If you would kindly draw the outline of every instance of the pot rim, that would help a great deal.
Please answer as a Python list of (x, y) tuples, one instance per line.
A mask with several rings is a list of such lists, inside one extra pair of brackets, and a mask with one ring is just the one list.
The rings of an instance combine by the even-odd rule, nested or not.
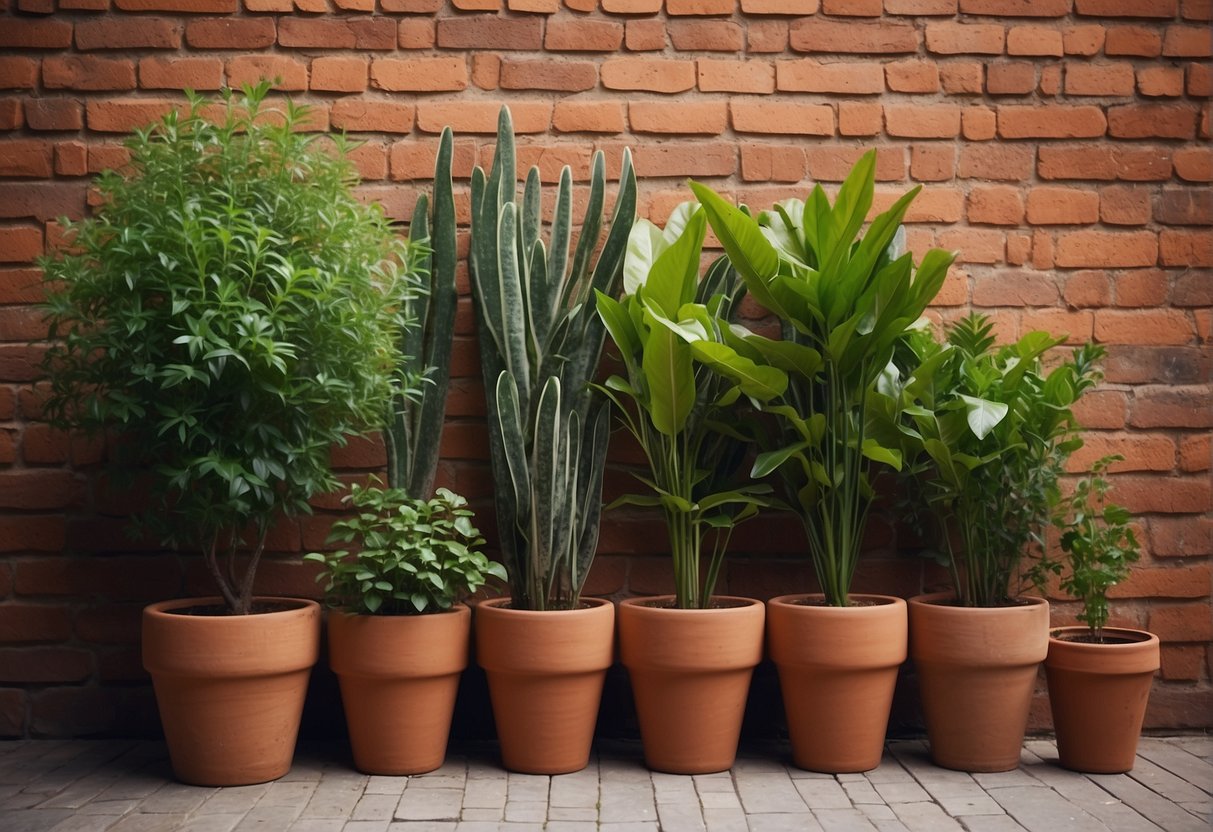
[(1104, 634), (1115, 634), (1135, 640), (1127, 643), (1112, 644), (1076, 641), (1062, 638), (1062, 634), (1080, 634), (1089, 632), (1090, 628), (1085, 625), (1067, 625), (1059, 627), (1051, 627), (1049, 631), (1049, 641), (1064, 645), (1071, 649), (1086, 649), (1103, 651), (1108, 650), (1128, 650), (1160, 641), (1158, 636), (1148, 631), (1129, 627), (1103, 627)]
[(660, 614), (668, 613), (683, 614), (703, 614), (728, 612), (734, 610), (749, 609), (755, 606), (763, 606), (763, 602), (757, 599), (740, 596), (722, 595), (711, 595), (712, 600), (744, 602), (733, 606), (685, 609), (675, 607), (653, 606), (652, 602), (659, 601), (673, 600), (677, 597), (672, 594), (655, 595), (635, 596), (619, 601), (620, 607), (640, 608)]
[(881, 609), (891, 606), (906, 606), (905, 599), (895, 596), (873, 593), (850, 593), (849, 598), (876, 601), (877, 603), (860, 606), (856, 605), (844, 607), (816, 605), (797, 604), (796, 600), (824, 598), (824, 593), (792, 593), (771, 598), (766, 601), (767, 606), (775, 605), (783, 607), (796, 607), (817, 610), (825, 610), (837, 615), (854, 614), (862, 614), (858, 611), (873, 609)]
[(921, 594), (907, 599), (907, 605), (944, 609), (973, 614), (988, 614), (1043, 605), (1048, 605), (1048, 599), (1036, 596), (1018, 596), (1014, 599), (1022, 603), (992, 607), (976, 607), (947, 604), (942, 602), (959, 598), (955, 592), (948, 591), (944, 592)]
[(490, 609), (507, 614), (527, 614), (545, 616), (557, 614), (569, 614), (586, 613), (604, 606), (610, 606), (614, 603), (610, 599), (595, 597), (584, 597), (579, 600), (587, 606), (566, 610), (553, 609), (545, 610), (530, 610), (514, 609), (505, 605), (512, 602), (512, 598), (508, 596), (486, 599), (474, 603), (474, 607), (477, 612), (481, 609)]
[(269, 596), (255, 595), (252, 601), (271, 601), (290, 605), (288, 609), (249, 613), (248, 615), (178, 616), (175, 611), (189, 606), (226, 605), (221, 596), (202, 596), (165, 600), (146, 605), (143, 609), (143, 614), (159, 617), (171, 617), (175, 620), (182, 620), (186, 618), (199, 621), (207, 620), (214, 621), (234, 621), (271, 616), (298, 614), (313, 608), (319, 613), (320, 609), (320, 602), (310, 599), (288, 596)]
[(350, 618), (358, 618), (382, 620), (411, 620), (438, 617), (446, 614), (457, 613), (462, 609), (471, 611), (465, 602), (457, 602), (447, 609), (408, 614), (373, 614), (353, 612), (343, 607), (334, 607), (325, 609), (328, 616), (339, 615)]

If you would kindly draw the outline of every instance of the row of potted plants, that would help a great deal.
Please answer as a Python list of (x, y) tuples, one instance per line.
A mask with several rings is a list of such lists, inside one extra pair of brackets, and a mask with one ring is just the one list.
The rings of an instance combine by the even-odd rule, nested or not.
[[(455, 298), (456, 238), (449, 130), (439, 145), (433, 200), (420, 198), (407, 240), (398, 240), (378, 209), (357, 203), (341, 137), (333, 149), (293, 129), (300, 107), (266, 119), (267, 84), (227, 98), (226, 122), (204, 120), (201, 99), (133, 137), (130, 171), (102, 175), (97, 217), (73, 227), (75, 251), (45, 261), (50, 300), (49, 411), (61, 426), (107, 430), (112, 460), (158, 499), (144, 516), (170, 545), (200, 545), (223, 597), (153, 604), (145, 614), (144, 646), (177, 775), (188, 782), (223, 785), (275, 779), (289, 768), (308, 672), (316, 660), (320, 613), (314, 602), (254, 600), (252, 575), (271, 523), (336, 486), (326, 453), (349, 433), (385, 428), (388, 485), (353, 486), (333, 539), (352, 548), (310, 555), (340, 610), (329, 613), (330, 640), (359, 768), (386, 773), (420, 772), (440, 765), (452, 706), (389, 706), (390, 716), (368, 716), (402, 688), (401, 668), (422, 662), (423, 688), (451, 693), (466, 662), (471, 617), (457, 599), (508, 576), (511, 596), (478, 603), (474, 623), (507, 769), (552, 774), (585, 766), (614, 633), (634, 690), (647, 764), (662, 771), (707, 772), (731, 767), (750, 677), (766, 639), (780, 672), (796, 763), (819, 771), (863, 771), (879, 761), (897, 666), (912, 654), (922, 679), (933, 757), (943, 766), (987, 771), (1016, 766), (1033, 681), (1048, 644), (1048, 604), (1014, 597), (1022, 562), (1059, 505), (1062, 464), (1080, 442), (1070, 406), (1098, 379), (1091, 346), (1046, 372), (1041, 358), (1061, 341), (1039, 332), (998, 348), (983, 318), (964, 318), (940, 338), (921, 321), (954, 256), (932, 249), (915, 265), (898, 229), (916, 188), (867, 223), (874, 196), (874, 154), (862, 157), (832, 202), (820, 188), (754, 217), (698, 183), (662, 229), (636, 218), (636, 181), (626, 152), (609, 221), (604, 157), (595, 155), (584, 219), (574, 227), (571, 173), (562, 172), (548, 223), (537, 169), (518, 187), (511, 117), (503, 108), (492, 169), (473, 171), (468, 263), (477, 316), (502, 563), (488, 561), (464, 500), (433, 485), (444, 412)], [(613, 413), (649, 461), (627, 503), (659, 509), (669, 532), (676, 594), (615, 604), (580, 596), (598, 542), (603, 468)], [(957, 595), (904, 600), (850, 593), (875, 476), (904, 477), (915, 515), (954, 573)], [(764, 508), (799, 512), (823, 594), (758, 601), (713, 595), (732, 530)], [(1101, 596), (1137, 553), (1121, 510), (1091, 511), (1106, 489), (1099, 469), (1062, 512), (1061, 548), (1074, 562), (1062, 586), (1086, 598)], [(745, 329), (732, 316), (746, 293), (780, 323), (779, 339)], [(248, 699), (255, 727), (222, 715), (203, 721), (216, 703)], [(701, 274), (702, 245), (709, 226), (726, 251)], [(1007, 658), (1009, 678), (982, 682), (974, 673), (994, 657)], [(620, 373), (597, 375), (608, 333)], [(980, 727), (993, 712), (1012, 719), (997, 736)], [(929, 704), (935, 686), (961, 695), (951, 704)], [(1059, 567), (1046, 558), (1033, 573), (1041, 584)], [(872, 709), (848, 722), (843, 707), (860, 702)], [(237, 680), (237, 692), (218, 692), (216, 678)], [(958, 715), (978, 722), (950, 729)]]

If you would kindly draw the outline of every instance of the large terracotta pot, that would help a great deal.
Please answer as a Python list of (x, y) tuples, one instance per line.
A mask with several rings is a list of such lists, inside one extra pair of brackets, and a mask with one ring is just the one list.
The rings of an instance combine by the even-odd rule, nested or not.
[(486, 672), (504, 768), (513, 772), (540, 774), (561, 774), (581, 770), (587, 766), (606, 672), (613, 660), (614, 606), (606, 599), (582, 599), (582, 608), (565, 611), (528, 611), (509, 608), (510, 599), (495, 599), (478, 604), (475, 615), (477, 661)]
[(1071, 770), (1094, 773), (1123, 773), (1132, 769), (1154, 675), (1160, 665), (1160, 645), (1158, 637), (1145, 631), (1119, 628), (1104, 628), (1105, 643), (1099, 644), (1071, 640), (1089, 632), (1085, 626), (1060, 628), (1051, 632), (1045, 666), (1060, 763)]
[(717, 596), (717, 608), (687, 610), (672, 608), (672, 596), (628, 599), (619, 604), (620, 657), (629, 672), (643, 742), (645, 762), (652, 770), (680, 774), (697, 774), (724, 771), (733, 766), (753, 669), (762, 658), (764, 607), (758, 600)]
[(290, 770), (311, 668), (319, 658), (320, 608), (314, 601), (299, 599), (256, 599), (256, 603), (278, 605), (279, 611), (237, 616), (182, 613), (185, 609), (222, 606), (219, 598), (192, 598), (152, 604), (143, 610), (143, 665), (151, 674), (174, 773), (183, 782), (211, 787), (253, 784), (280, 778)]
[(334, 612), (328, 616), (330, 663), (338, 678), (356, 767), (365, 773), (387, 775), (417, 774), (436, 770), (444, 761), (460, 675), (467, 664), (471, 616), (468, 607), (459, 604), (448, 611), (433, 614), (396, 616), (362, 615)]
[(1044, 598), (1025, 598), (1017, 605), (993, 608), (953, 606), (950, 593), (918, 596), (909, 600), (910, 652), (917, 669), (932, 758), (938, 766), (964, 771), (991, 772), (1017, 768), (1038, 670), (1048, 650), (1049, 608)]
[(852, 607), (824, 606), (822, 595), (786, 595), (767, 601), (767, 638), (769, 655), (777, 666), (789, 729), (794, 763), (801, 768), (828, 773), (861, 772), (876, 768), (881, 760), (898, 669), (907, 656), (907, 608), (904, 599), (877, 595), (851, 595)]

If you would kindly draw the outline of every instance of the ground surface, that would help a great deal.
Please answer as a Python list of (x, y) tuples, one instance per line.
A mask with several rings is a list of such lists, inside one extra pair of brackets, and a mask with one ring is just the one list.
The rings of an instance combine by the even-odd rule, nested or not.
[(441, 771), (417, 777), (367, 777), (350, 769), (343, 749), (324, 745), (301, 749), (290, 774), (275, 783), (219, 790), (186, 786), (171, 781), (163, 744), (113, 741), (33, 741), (0, 743), (0, 829), (4, 832), (247, 832), (540, 832), (814, 832), (818, 830), (876, 830), (1082, 832), (1086, 830), (1209, 830), (1213, 821), (1213, 737), (1143, 738), (1134, 770), (1128, 775), (1083, 776), (1058, 768), (1052, 741), (1028, 741), (1018, 771), (972, 776), (931, 766), (922, 741), (892, 742), (880, 768), (866, 774), (831, 776), (804, 772), (785, 765), (786, 749), (777, 746), (746, 748), (730, 773), (690, 777), (649, 773), (642, 765), (638, 744), (606, 743), (584, 772), (556, 777), (507, 774), (496, 765), (491, 745), (455, 749)]

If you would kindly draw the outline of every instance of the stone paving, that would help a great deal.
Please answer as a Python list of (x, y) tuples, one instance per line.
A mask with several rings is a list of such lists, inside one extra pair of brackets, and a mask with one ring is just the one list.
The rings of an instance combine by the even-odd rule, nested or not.
[(1008, 773), (971, 775), (932, 767), (922, 741), (892, 741), (880, 768), (865, 774), (830, 776), (801, 771), (785, 764), (786, 751), (777, 745), (745, 748), (731, 772), (695, 777), (651, 773), (643, 767), (636, 743), (604, 743), (586, 771), (555, 777), (509, 774), (497, 767), (491, 745), (455, 749), (442, 770), (415, 777), (368, 777), (349, 768), (344, 750), (332, 745), (301, 748), (291, 772), (276, 783), (219, 789), (184, 786), (171, 780), (162, 743), (114, 741), (17, 741), (0, 743), (0, 829), (4, 832), (278, 832), (724, 832), (844, 832), (870, 830), (1085, 832), (1099, 830), (1193, 832), (1213, 827), (1213, 737), (1143, 738), (1134, 770), (1128, 775), (1080, 775), (1057, 767), (1055, 745), (1046, 739), (1026, 742), (1020, 769)]

